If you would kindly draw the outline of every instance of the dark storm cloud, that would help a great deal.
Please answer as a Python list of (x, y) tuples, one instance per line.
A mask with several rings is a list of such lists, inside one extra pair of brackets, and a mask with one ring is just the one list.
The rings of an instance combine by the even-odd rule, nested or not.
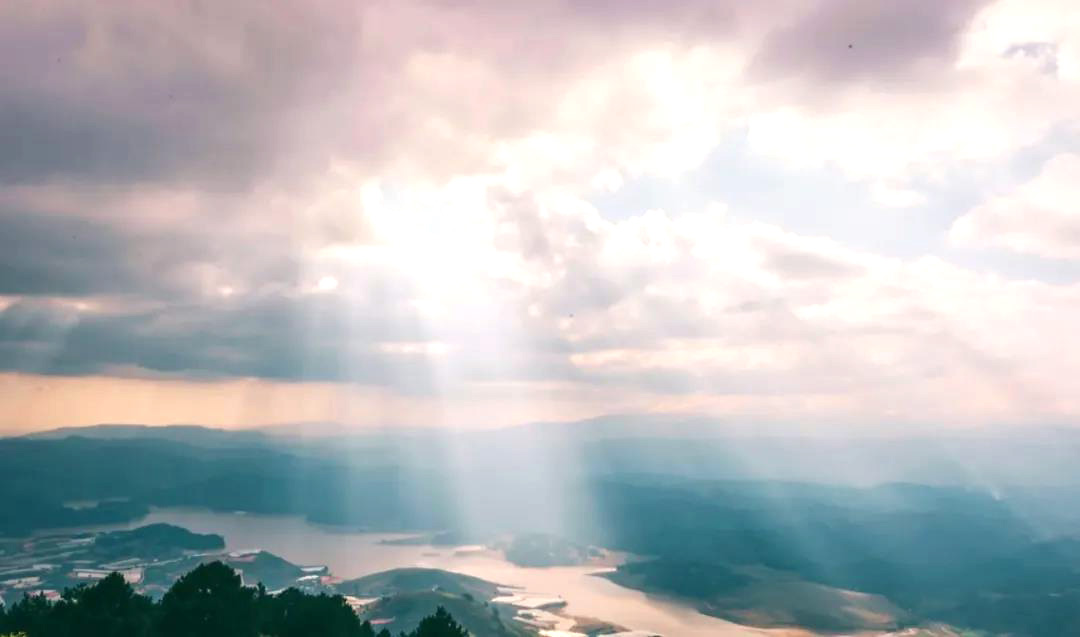
[(136, 291), (142, 287), (142, 275), (130, 260), (128, 238), (108, 227), (80, 217), (50, 215), (38, 212), (5, 210), (0, 209), (0, 295), (50, 295), (73, 296)]
[[(0, 311), (0, 369), (53, 375), (160, 374), (192, 378), (256, 377), (289, 382), (304, 381), (350, 382), (391, 387), (403, 393), (430, 394), (438, 390), (439, 369), (452, 371), (450, 381), (569, 380), (580, 376), (566, 356), (575, 348), (549, 330), (523, 332), (519, 345), (508, 352), (504, 342), (491, 336), (507, 329), (507, 325), (470, 321), (449, 327), (441, 324), (437, 335), (401, 300), (408, 292), (388, 281), (388, 288), (364, 301), (333, 295), (267, 295), (263, 297), (170, 304), (139, 311), (80, 311), (71, 304), (44, 299), (19, 301)], [(451, 350), (437, 356), (394, 351), (384, 345), (429, 343), (438, 337), (448, 337)]]
[[(75, 99), (52, 102), (36, 97), (3, 95), (0, 91), (0, 144), (5, 150), (0, 156), (0, 183), (30, 183), (61, 178), (128, 183), (168, 178), (177, 182), (196, 180), (225, 185), (241, 185), (253, 178), (271, 148), (263, 136), (266, 127), (255, 110), (251, 119), (234, 117), (224, 124), (226, 114), (209, 109), (204, 113), (180, 112), (184, 106), (154, 104), (154, 99), (140, 100), (136, 94), (124, 110), (91, 104)], [(204, 98), (197, 95), (187, 98), (193, 102), (203, 102)]]
[(431, 385), (430, 366), (422, 359), (389, 355), (378, 348), (380, 340), (419, 340), (425, 337), (422, 327), (407, 315), (394, 312), (357, 314), (340, 301), (275, 297), (235, 304), (175, 306), (147, 311), (102, 313), (83, 312), (53, 303), (25, 301), (13, 304), (0, 313), (0, 366), (8, 370), (64, 375), (111, 373), (124, 370), (207, 378), (228, 377), (258, 377), (289, 381), (350, 381), (368, 384), (391, 384), (410, 391), (427, 391)]
[(845, 82), (849, 81), (884, 82), (910, 80), (931, 81), (931, 76), (921, 71), (937, 71), (951, 62), (957, 51), (959, 35), (987, 0), (958, 0), (946, 2), (923, 0), (872, 2), (864, 0), (836, 0), (816, 3), (789, 26), (773, 31), (750, 66), (750, 74), (768, 79), (794, 78), (811, 82)]
[(86, 297), (120, 295), (152, 301), (180, 301), (201, 294), (199, 270), (209, 268), (222, 269), (264, 284), (294, 285), (298, 276), (298, 265), (288, 249), (288, 242), (280, 237), (252, 236), (243, 250), (237, 250), (234, 238), (222, 239), (206, 232), (197, 225), (152, 229), (101, 217), (58, 214), (16, 205), (0, 205), (0, 295)]
[[(180, 226), (142, 226), (115, 215), (80, 216), (69, 211), (62, 214), (43, 211), (39, 206), (0, 203), (0, 296), (71, 297), (121, 296), (155, 302), (183, 302), (206, 293), (200, 276), (207, 271), (223, 271), (237, 280), (254, 281), (263, 286), (296, 286), (300, 270), (287, 236), (272, 234), (221, 235), (206, 231), (198, 219)], [(86, 206), (99, 205), (88, 200)]]
[(28, 12), (9, 5), (0, 11), (0, 184), (66, 179), (124, 182), (161, 179), (177, 182), (195, 180), (221, 186), (242, 186), (282, 158), (281, 132), (295, 117), (294, 104), (330, 90), (337, 81), (322, 71), (350, 45), (355, 25), (347, 11), (331, 12), (328, 3), (313, 4), (310, 10), (274, 9), (255, 3), (192, 3), (160, 5), (84, 4), (44, 1)]

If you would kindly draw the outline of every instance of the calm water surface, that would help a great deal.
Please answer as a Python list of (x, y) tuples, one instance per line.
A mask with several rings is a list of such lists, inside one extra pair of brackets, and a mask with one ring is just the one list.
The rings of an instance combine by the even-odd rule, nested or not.
[(633, 629), (654, 631), (669, 637), (744, 636), (748, 635), (776, 637), (797, 634), (789, 631), (768, 631), (749, 628), (704, 615), (687, 606), (651, 598), (640, 592), (621, 587), (603, 578), (591, 576), (596, 567), (524, 568), (489, 554), (454, 554), (453, 548), (424, 546), (400, 546), (380, 544), (380, 540), (405, 536), (359, 532), (312, 524), (300, 518), (227, 513), (182, 509), (159, 509), (137, 522), (113, 528), (130, 528), (158, 522), (177, 525), (195, 532), (221, 534), (225, 539), (227, 550), (264, 549), (297, 564), (326, 564), (334, 575), (344, 578), (353, 578), (390, 569), (410, 566), (436, 568), (467, 574), (505, 585), (522, 587), (532, 593), (548, 593), (561, 596), (568, 602), (566, 613), (608, 620)]

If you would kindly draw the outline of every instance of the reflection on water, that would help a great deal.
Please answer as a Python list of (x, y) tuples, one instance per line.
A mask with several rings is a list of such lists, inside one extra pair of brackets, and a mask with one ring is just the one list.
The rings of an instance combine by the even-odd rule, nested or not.
[(522, 587), (531, 592), (562, 596), (567, 601), (566, 614), (604, 619), (634, 629), (654, 631), (669, 637), (705, 637), (747, 635), (768, 635), (774, 637), (795, 632), (757, 630), (703, 615), (690, 607), (649, 598), (640, 592), (621, 587), (605, 579), (588, 575), (597, 571), (596, 567), (525, 568), (516, 566), (489, 553), (459, 552), (441, 547), (389, 545), (379, 543), (383, 539), (397, 538), (403, 535), (363, 533), (312, 524), (295, 517), (218, 513), (199, 510), (159, 509), (137, 522), (115, 528), (128, 528), (161, 522), (181, 526), (195, 532), (221, 534), (225, 539), (227, 551), (261, 548), (299, 564), (325, 564), (338, 577), (352, 578), (395, 568), (412, 566), (444, 569), (478, 577), (504, 585)]

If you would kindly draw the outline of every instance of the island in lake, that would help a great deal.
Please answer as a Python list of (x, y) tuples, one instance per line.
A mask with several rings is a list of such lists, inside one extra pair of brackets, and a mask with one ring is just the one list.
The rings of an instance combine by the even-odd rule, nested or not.
[(324, 588), (329, 579), (327, 566), (300, 566), (261, 550), (226, 552), (224, 537), (214, 534), (199, 534), (170, 524), (153, 524), (134, 529), (103, 532), (54, 533), (22, 539), (0, 540), (0, 597), (7, 600), (27, 595), (41, 595), (49, 599), (58, 599), (63, 589), (100, 580), (113, 572), (120, 573), (137, 592), (156, 598), (163, 594), (179, 576), (201, 563), (217, 560), (229, 565), (240, 574), (245, 584), (261, 583), (272, 591), (292, 586), (316, 590)]
[(566, 602), (557, 596), (535, 594), (475, 577), (437, 569), (399, 568), (345, 581), (333, 575), (326, 565), (299, 565), (264, 550), (227, 551), (222, 535), (194, 533), (177, 525), (156, 523), (129, 530), (58, 532), (25, 538), (0, 540), (0, 603), (12, 603), (27, 596), (57, 601), (65, 589), (96, 583), (117, 572), (136, 592), (158, 600), (178, 578), (202, 564), (221, 562), (233, 569), (247, 586), (262, 586), (272, 594), (291, 588), (312, 594), (341, 594), (360, 619), (394, 634), (414, 626), (442, 606), (476, 637), (524, 637), (540, 635), (581, 636), (631, 634), (608, 622), (569, 617), (559, 614)]

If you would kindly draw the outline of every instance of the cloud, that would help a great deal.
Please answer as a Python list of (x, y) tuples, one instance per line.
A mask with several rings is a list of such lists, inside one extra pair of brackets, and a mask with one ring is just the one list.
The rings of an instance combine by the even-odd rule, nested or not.
[(836, 245), (826, 241), (794, 237), (779, 232), (766, 230), (759, 241), (763, 254), (764, 265), (767, 269), (783, 279), (796, 281), (802, 279), (830, 279), (856, 276), (863, 273), (863, 269), (858, 263), (845, 260), (836, 253), (844, 253)]
[(87, 297), (98, 295), (127, 297), (131, 302), (185, 301), (197, 296), (216, 295), (222, 287), (294, 285), (299, 276), (296, 252), (290, 245), (295, 238), (278, 230), (252, 226), (249, 221), (229, 223), (215, 206), (224, 203), (238, 205), (234, 199), (126, 191), (102, 193), (92, 189), (8, 190), (0, 200), (0, 295)]
[(1044, 3), (1025, 11), (1008, 2), (906, 3), (902, 9), (889, 3), (793, 1), (765, 5), (687, 0), (660, 6), (649, 2), (442, 3), (413, 0), (391, 3), (323, 0), (296, 11), (250, 3), (91, 7), (65, 1), (40, 2), (33, 11), (4, 7), (0, 52), (8, 62), (0, 76), (0, 109), (6, 154), (0, 160), (0, 182), (158, 182), (238, 191), (271, 182), (305, 181), (335, 163), (350, 163), (371, 174), (440, 181), (461, 174), (503, 173), (515, 188), (554, 182), (582, 187), (644, 173), (672, 175), (699, 165), (725, 132), (748, 129), (753, 149), (769, 157), (835, 165), (852, 178), (872, 180), (893, 201), (914, 202), (907, 179), (934, 174), (956, 162), (991, 161), (1042, 138), (1056, 125), (1075, 120), (1078, 88), (1072, 62), (1077, 36), (1076, 20), (1068, 5)]
[(379, 342), (426, 338), (405, 318), (388, 311), (366, 320), (356, 317), (341, 300), (329, 298), (299, 300), (280, 297), (221, 303), (215, 306), (177, 306), (139, 311), (97, 312), (42, 302), (18, 302), (0, 312), (0, 341), (9, 346), (4, 366), (11, 370), (67, 375), (106, 373), (115, 370), (144, 370), (148, 373), (179, 374), (205, 378), (258, 377), (271, 379), (355, 381), (373, 385), (397, 381), (403, 389), (424, 381), (428, 374), (422, 360), (384, 356), (375, 345)]
[(1045, 163), (1037, 176), (977, 206), (956, 220), (950, 228), (950, 239), (957, 244), (1005, 249), (1048, 258), (1065, 259), (1080, 259), (1080, 155), (1067, 153), (1055, 156)]
[[(0, 168), (0, 178), (11, 183), (62, 178), (130, 181), (169, 177), (242, 184), (275, 157), (272, 130), (287, 123), (289, 97), (304, 90), (305, 71), (320, 46), (301, 46), (299, 34), (288, 27), (314, 23), (303, 16), (260, 10), (256, 4), (227, 8), (193, 5), (173, 8), (126, 5), (89, 7), (67, 2), (43, 2), (28, 12), (13, 4), (3, 8), (2, 37), (5, 63), (0, 94), (5, 153)], [(291, 53), (283, 56), (275, 53), (274, 41)], [(322, 43), (336, 42), (334, 35), (326, 32)]]
[[(0, 367), (20, 374), (212, 381), (250, 377), (281, 385), (344, 384), (447, 403), (481, 395), (507, 402), (661, 405), (797, 418), (1055, 419), (1075, 416), (1077, 288), (966, 270), (930, 253), (898, 260), (759, 220), (760, 212), (716, 205), (647, 210), (630, 202), (613, 211), (597, 197), (645, 174), (676, 189), (725, 140), (745, 136), (747, 151), (776, 169), (823, 168), (867, 185), (878, 204), (901, 207), (931, 204), (922, 185), (978, 182), (1078, 122), (1077, 13), (1067, 4), (852, 2), (502, 2), (315, 2), (296, 10), (257, 3), (194, 3), (156, 6), (49, 2), (0, 8), (0, 233)], [(1070, 212), (1076, 159), (1063, 154), (1038, 178), (975, 209), (953, 225), (953, 240), (1075, 259)], [(803, 214), (812, 215), (830, 202), (807, 200)]]
[(963, 0), (945, 5), (927, 0), (902, 3), (871, 3), (854, 0), (812, 3), (807, 10), (789, 23), (770, 34), (750, 65), (750, 72), (770, 79), (795, 78), (800, 82), (838, 84), (849, 82), (891, 84), (896, 82), (933, 79), (942, 66), (949, 66), (956, 57), (964, 31), (986, 0)]
[[(919, 203), (920, 193), (912, 187), (922, 181), (939, 184), (957, 177), (982, 176), (1020, 150), (1038, 145), (1055, 132), (1076, 126), (1080, 92), (1080, 76), (1068, 61), (1080, 45), (1080, 13), (1073, 4), (1060, 2), (1018, 3), (1005, 0), (993, 3), (905, 4), (901, 10), (888, 3), (824, 3), (786, 40), (777, 33), (756, 60), (757, 73), (769, 83), (757, 87), (758, 97), (748, 118), (750, 146), (758, 152), (797, 167), (829, 167), (852, 179), (869, 182), (886, 205)], [(864, 28), (870, 32), (869, 43), (846, 45)]]
[(0, 213), (0, 295), (87, 295), (131, 290), (138, 287), (139, 273), (132, 263), (122, 258), (129, 246), (124, 237), (81, 218), (57, 217), (26, 212), (6, 210)]
[[(62, 0), (49, 0), (29, 10), (7, 4), (0, 15), (0, 53), (7, 62), (0, 72), (0, 140), (8, 151), (0, 160), (0, 183), (82, 180), (101, 182), (171, 181), (221, 189), (242, 189), (269, 178), (286, 180), (342, 158), (373, 169), (443, 177), (460, 172), (506, 168), (501, 144), (536, 144), (550, 134), (580, 136), (580, 114), (594, 119), (611, 99), (654, 100), (633, 66), (614, 76), (620, 86), (591, 91), (592, 71), (620, 65), (625, 57), (676, 40), (690, 45), (734, 28), (734, 18), (722, 4), (692, 1), (659, 11), (653, 3), (622, 3), (603, 8), (590, 4), (552, 2), (526, 6), (489, 2), (442, 3), (413, 0), (392, 3), (321, 0), (294, 10), (255, 2), (203, 3), (148, 7), (125, 3), (92, 7)], [(627, 152), (627, 135), (662, 135), (670, 123), (652, 121), (647, 130), (610, 128)], [(635, 79), (646, 91), (625, 91)], [(593, 104), (577, 104), (576, 93)]]
[[(11, 302), (0, 315), (0, 356), (8, 370), (60, 375), (140, 375), (211, 379), (254, 377), (280, 382), (346, 382), (416, 396), (456, 396), (483, 386), (515, 384), (514, 395), (541, 396), (547, 383), (565, 383), (605, 395), (678, 396), (702, 409), (778, 410), (772, 416), (797, 418), (827, 407), (837, 418), (866, 418), (884, 409), (895, 419), (938, 417), (952, 421), (1063, 418), (1080, 408), (1068, 398), (1080, 345), (1073, 333), (1080, 293), (1076, 286), (1011, 281), (963, 269), (931, 257), (909, 260), (882, 258), (823, 238), (798, 235), (767, 224), (742, 220), (718, 206), (679, 217), (654, 210), (619, 221), (607, 220), (582, 199), (542, 191), (510, 195), (477, 181), (467, 201), (483, 201), (488, 222), (468, 225), (469, 240), (430, 243), (423, 235), (396, 236), (393, 244), (310, 254), (300, 281), (291, 286), (260, 288), (254, 279), (234, 294), (193, 296), (185, 303), (165, 302), (134, 309), (123, 304), (81, 308), (73, 302), (44, 299)], [(315, 292), (320, 276), (332, 276), (340, 283), (334, 290)], [(442, 195), (451, 201), (465, 194), (458, 185)]]

